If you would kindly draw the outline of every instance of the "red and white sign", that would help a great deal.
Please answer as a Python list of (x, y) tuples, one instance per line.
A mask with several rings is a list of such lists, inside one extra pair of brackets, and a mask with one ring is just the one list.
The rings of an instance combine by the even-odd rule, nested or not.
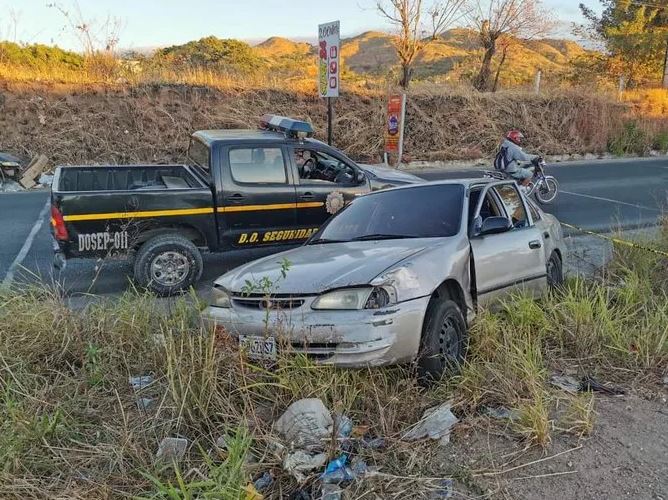
[(322, 97), (339, 97), (340, 71), (340, 22), (337, 21), (329, 23), (318, 25), (319, 36), (318, 51), (318, 83), (319, 95)]
[(385, 153), (395, 153), (400, 154), (402, 150), (404, 121), (405, 115), (405, 94), (394, 94), (389, 96), (388, 100), (386, 125), (385, 132)]

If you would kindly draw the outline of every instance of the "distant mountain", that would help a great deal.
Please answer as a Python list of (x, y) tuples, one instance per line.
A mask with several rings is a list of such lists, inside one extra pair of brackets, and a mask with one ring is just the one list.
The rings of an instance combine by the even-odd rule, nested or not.
[[(417, 59), (414, 70), (417, 78), (434, 77), (455, 80), (464, 77), (470, 77), (477, 71), (482, 55), (482, 51), (475, 32), (467, 29), (454, 29), (446, 32), (438, 39), (428, 44)], [(543, 70), (546, 75), (563, 72), (571, 60), (586, 53), (585, 49), (574, 41), (558, 39), (547, 39), (531, 40), (511, 39), (506, 61), (501, 76), (501, 83), (515, 84), (531, 80), (537, 69)], [(392, 35), (383, 32), (369, 31), (354, 37), (342, 40), (341, 54), (345, 68), (359, 74), (386, 74), (394, 69), (399, 62), (394, 49)], [(303, 42), (296, 42), (283, 38), (273, 37), (257, 45), (254, 49), (263, 57), (272, 59), (289, 57), (293, 59), (303, 58), (310, 59), (315, 52), (313, 45)], [(500, 48), (491, 68), (495, 71), (501, 56)]]
[(303, 42), (297, 42), (281, 37), (272, 37), (254, 46), (259, 55), (270, 58), (285, 57), (285, 56), (296, 57), (309, 55), (315, 53), (315, 47), (309, 43)]

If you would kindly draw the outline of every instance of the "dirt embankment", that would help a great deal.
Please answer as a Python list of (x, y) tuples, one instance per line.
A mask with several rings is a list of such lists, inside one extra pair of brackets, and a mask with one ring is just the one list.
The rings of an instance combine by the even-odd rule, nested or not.
[[(317, 137), (324, 138), (326, 112), (324, 100), (311, 95), (268, 89), (231, 91), (180, 85), (97, 87), (72, 87), (38, 84), (21, 86), (5, 83), (0, 89), (0, 149), (27, 157), (45, 153), (56, 163), (158, 162), (182, 160), (188, 143), (188, 134), (197, 129), (255, 127), (260, 116), (267, 112), (308, 119), (314, 123)], [(460, 93), (424, 89), (410, 94), (407, 105), (406, 160), (433, 160), (477, 158), (492, 155), (503, 132), (514, 126), (526, 132), (529, 148), (548, 154), (602, 152), (620, 128), (623, 112), (623, 106), (600, 97), (578, 93), (560, 93), (547, 96), (515, 92), (491, 94)], [(335, 102), (334, 143), (358, 160), (379, 160), (382, 153), (385, 95), (347, 93)]]

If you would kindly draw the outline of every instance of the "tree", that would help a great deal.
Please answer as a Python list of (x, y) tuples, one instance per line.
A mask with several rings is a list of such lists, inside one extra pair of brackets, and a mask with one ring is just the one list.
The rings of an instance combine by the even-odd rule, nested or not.
[(213, 36), (209, 36), (196, 41), (192, 41), (182, 45), (167, 47), (156, 52), (155, 57), (157, 62), (170, 64), (178, 66), (201, 67), (217, 70), (231, 69), (245, 71), (251, 71), (263, 65), (263, 61), (247, 43), (232, 39), (220, 39)]
[(552, 27), (552, 22), (548, 16), (542, 9), (539, 0), (471, 0), (473, 4), (469, 14), (470, 21), (473, 27), (477, 32), (482, 47), (484, 51), (480, 69), (473, 83), (475, 88), (481, 91), (490, 90), (492, 60), (497, 50), (497, 44), (502, 37), (511, 37), (529, 39), (548, 33)]
[[(435, 40), (450, 26), (463, 16), (463, 8), (468, 0), (445, 0), (432, 2), (426, 10), (422, 0), (378, 0), (376, 4), (378, 12), (397, 28), (398, 32), (394, 40), (394, 45), (400, 62), (402, 73), (400, 84), (404, 89), (408, 89), (412, 76), (415, 59), (426, 45)], [(428, 24), (423, 24), (423, 13), (430, 19)]]
[(624, 76), (631, 87), (652, 81), (660, 81), (663, 66), (668, 35), (668, 0), (654, 0), (647, 2), (628, 0), (599, 0), (603, 7), (603, 13), (599, 16), (591, 9), (581, 4), (580, 8), (589, 25), (580, 28), (591, 38), (604, 44), (607, 51), (606, 72), (616, 77)]

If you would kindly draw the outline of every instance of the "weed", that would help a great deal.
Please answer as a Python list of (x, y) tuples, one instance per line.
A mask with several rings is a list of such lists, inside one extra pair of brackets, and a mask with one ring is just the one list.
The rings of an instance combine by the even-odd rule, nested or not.
[(596, 419), (595, 404), (595, 399), (592, 393), (580, 393), (569, 397), (566, 402), (567, 405), (566, 410), (560, 422), (560, 424), (564, 431), (581, 437), (588, 436), (593, 432)]

